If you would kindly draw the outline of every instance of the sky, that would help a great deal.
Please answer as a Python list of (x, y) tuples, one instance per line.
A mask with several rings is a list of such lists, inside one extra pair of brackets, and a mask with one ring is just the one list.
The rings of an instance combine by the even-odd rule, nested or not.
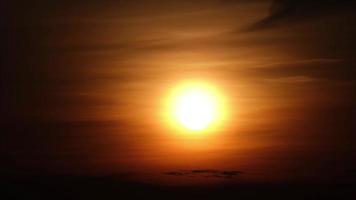
[[(354, 12), (356, 5), (353, 1), (261, 0), (206, 0), (186, 1), (174, 0), (100, 1), (90, 0), (68, 1), (44, 0), (22, 1), (1, 2), (1, 104), (2, 128), (0, 152), (3, 158), (2, 173), (19, 175), (44, 173), (53, 174), (128, 174), (141, 182), (151, 180), (175, 183), (181, 177), (209, 176), (213, 180), (240, 179), (251, 181), (342, 180), (355, 177), (356, 161), (356, 38), (356, 17)], [(164, 102), (172, 90), (179, 84), (192, 80), (212, 84), (226, 99), (225, 105), (229, 113), (221, 127), (208, 134), (193, 136), (168, 126)]]

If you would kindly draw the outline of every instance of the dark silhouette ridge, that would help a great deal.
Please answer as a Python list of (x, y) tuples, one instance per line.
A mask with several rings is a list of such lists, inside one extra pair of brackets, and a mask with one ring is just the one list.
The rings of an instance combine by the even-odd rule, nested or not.
[[(227, 183), (216, 185), (186, 186), (169, 186), (150, 183), (137, 182), (125, 180), (121, 175), (103, 176), (62, 176), (36, 176), (24, 178), (20, 178), (2, 177), (1, 182), (2, 191), (1, 199), (80, 199), (173, 199), (224, 199), (228, 198), (259, 199), (323, 199), (327, 198), (338, 199), (342, 199), (356, 197), (356, 191), (354, 190), (356, 182), (342, 183), (344, 184), (336, 183), (270, 183)], [(209, 170), (191, 170), (190, 173), (200, 174), (209, 173), (216, 173)], [(179, 174), (184, 172), (168, 172), (166, 174)], [(225, 172), (231, 174), (240, 174), (240, 172)]]

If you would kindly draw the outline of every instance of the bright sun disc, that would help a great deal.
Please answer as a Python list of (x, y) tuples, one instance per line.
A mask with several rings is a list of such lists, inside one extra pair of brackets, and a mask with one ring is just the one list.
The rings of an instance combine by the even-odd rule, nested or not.
[(175, 106), (176, 106), (175, 114), (178, 120), (182, 125), (188, 129), (193, 130), (201, 130), (207, 128), (209, 124), (213, 121), (216, 113), (216, 102), (213, 96), (209, 92), (204, 90), (200, 88), (191, 88), (183, 92), (178, 98)]
[(210, 132), (216, 129), (223, 117), (224, 105), (222, 96), (220, 94), (213, 85), (203, 82), (189, 81), (181, 84), (174, 88), (168, 101), (170, 117), (169, 118), (173, 126), (179, 129), (182, 128), (189, 131)]

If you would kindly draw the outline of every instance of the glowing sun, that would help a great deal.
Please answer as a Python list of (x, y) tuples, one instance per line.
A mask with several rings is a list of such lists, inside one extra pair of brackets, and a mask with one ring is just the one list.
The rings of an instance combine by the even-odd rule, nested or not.
[(172, 101), (171, 102), (171, 114), (173, 114), (173, 117), (178, 124), (186, 129), (193, 131), (201, 131), (206, 129), (212, 126), (218, 119), (221, 112), (221, 108), (218, 94), (213, 88), (205, 84), (189, 83), (183, 85), (176, 91)]
[(179, 122), (185, 127), (191, 130), (200, 130), (204, 129), (211, 123), (215, 116), (216, 110), (216, 103), (213, 96), (206, 91), (202, 89), (198, 88), (191, 88), (184, 92), (178, 98), (175, 106), (176, 106), (175, 114)]

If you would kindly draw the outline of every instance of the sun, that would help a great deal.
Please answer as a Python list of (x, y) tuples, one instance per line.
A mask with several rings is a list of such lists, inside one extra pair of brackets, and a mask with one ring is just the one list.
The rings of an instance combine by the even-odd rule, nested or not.
[(206, 90), (202, 88), (198, 88), (192, 87), (183, 92), (177, 99), (175, 107), (175, 116), (181, 125), (190, 130), (202, 130), (208, 127), (209, 125), (214, 119), (216, 112), (216, 102), (213, 96)]
[(174, 126), (189, 132), (205, 132), (214, 128), (220, 119), (221, 120), (223, 111), (222, 106), (221, 96), (213, 85), (202, 82), (190, 82), (179, 85), (174, 91), (170, 99), (169, 103), (171, 120), (177, 125)]

